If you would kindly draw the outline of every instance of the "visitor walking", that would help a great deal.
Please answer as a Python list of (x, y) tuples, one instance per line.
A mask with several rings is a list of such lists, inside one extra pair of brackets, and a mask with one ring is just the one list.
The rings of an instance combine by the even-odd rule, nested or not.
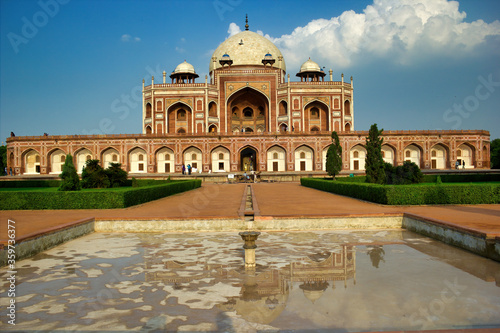
[(9, 171), (10, 171), (10, 176), (14, 175), (12, 173), (12, 166)]
[(192, 168), (190, 164), (189, 163), (187, 166), (189, 176), (190, 174), (191, 176)]
[(184, 164), (182, 166), (182, 173), (184, 176), (186, 172), (186, 168)]

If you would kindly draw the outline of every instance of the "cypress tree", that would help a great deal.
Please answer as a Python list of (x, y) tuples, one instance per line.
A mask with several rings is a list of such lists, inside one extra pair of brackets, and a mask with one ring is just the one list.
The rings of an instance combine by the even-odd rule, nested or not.
[(381, 151), (383, 140), (381, 137), (383, 129), (379, 130), (378, 131), (377, 124), (373, 124), (370, 128), (368, 137), (366, 139), (366, 143), (365, 147), (367, 151), (367, 154), (365, 159), (366, 181), (370, 183), (384, 184), (386, 181), (384, 166), (384, 162)]
[(76, 191), (81, 190), (80, 181), (75, 167), (73, 163), (73, 159), (71, 154), (66, 154), (65, 162), (62, 168), (62, 172), (59, 177), (63, 180), (58, 190), (63, 191)]
[(328, 174), (334, 178), (341, 171), (342, 167), (342, 148), (340, 144), (339, 138), (335, 130), (332, 133), (332, 143), (329, 147), (327, 151), (326, 162), (326, 170)]

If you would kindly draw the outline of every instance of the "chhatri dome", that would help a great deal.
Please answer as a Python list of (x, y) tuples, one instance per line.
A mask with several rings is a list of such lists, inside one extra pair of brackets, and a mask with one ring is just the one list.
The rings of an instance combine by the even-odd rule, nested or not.
[(186, 62), (186, 59), (185, 61), (177, 66), (174, 71), (173, 74), (181, 74), (179, 73), (185, 74), (187, 73), (192, 74), (196, 74), (193, 65), (190, 64)]
[[(245, 26), (246, 30), (230, 37), (220, 44), (214, 52), (211, 59), (209, 69), (210, 72), (223, 66), (218, 62), (223, 59), (224, 55), (229, 56), (232, 61), (232, 66), (245, 65), (263, 65), (262, 60), (266, 58), (266, 55), (269, 58), (268, 54), (277, 61), (273, 65), (274, 68), (279, 68), (286, 72), (286, 65), (280, 50), (268, 39), (254, 32), (248, 30), (248, 20)], [(214, 61), (214, 57), (217, 59)]]
[(300, 73), (309, 72), (321, 72), (321, 69), (319, 65), (315, 62), (309, 58), (308, 60), (301, 65), (299, 74)]

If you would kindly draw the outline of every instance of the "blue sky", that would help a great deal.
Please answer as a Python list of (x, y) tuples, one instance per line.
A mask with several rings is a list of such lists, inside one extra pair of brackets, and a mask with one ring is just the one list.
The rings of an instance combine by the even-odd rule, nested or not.
[(193, 65), (200, 77), (196, 82), (204, 82), (212, 52), (226, 38), (244, 28), (245, 13), (249, 16), (250, 30), (264, 34), (278, 46), (284, 55), (288, 71), (293, 81), (302, 63), (310, 57), (327, 70), (332, 69), (335, 81), (344, 73), (346, 78), (354, 77), (354, 113), (356, 130), (367, 130), (373, 122), (386, 130), (483, 129), (490, 131), (492, 139), (500, 137), (500, 6), (498, 0), (465, 0), (457, 2), (442, 0), (307, 1), (281, 0), (140, 1), (82, 0), (0, 0), (0, 28), (1, 36), (0, 65), (0, 139), (3, 143), (12, 130), (17, 136), (51, 134), (104, 134), (141, 132), (141, 116), (140, 89), (144, 78), (149, 85), (153, 74), (157, 83), (161, 82), (161, 72), (165, 70), (168, 75), (180, 63), (186, 60)]

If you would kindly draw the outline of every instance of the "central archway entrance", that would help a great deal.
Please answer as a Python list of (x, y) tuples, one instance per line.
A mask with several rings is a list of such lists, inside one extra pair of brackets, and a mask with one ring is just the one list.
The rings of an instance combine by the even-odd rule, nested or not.
[(240, 165), (241, 171), (249, 172), (251, 171), (255, 171), (257, 170), (256, 165), (257, 167), (257, 154), (256, 150), (250, 147), (245, 147), (240, 153)]

